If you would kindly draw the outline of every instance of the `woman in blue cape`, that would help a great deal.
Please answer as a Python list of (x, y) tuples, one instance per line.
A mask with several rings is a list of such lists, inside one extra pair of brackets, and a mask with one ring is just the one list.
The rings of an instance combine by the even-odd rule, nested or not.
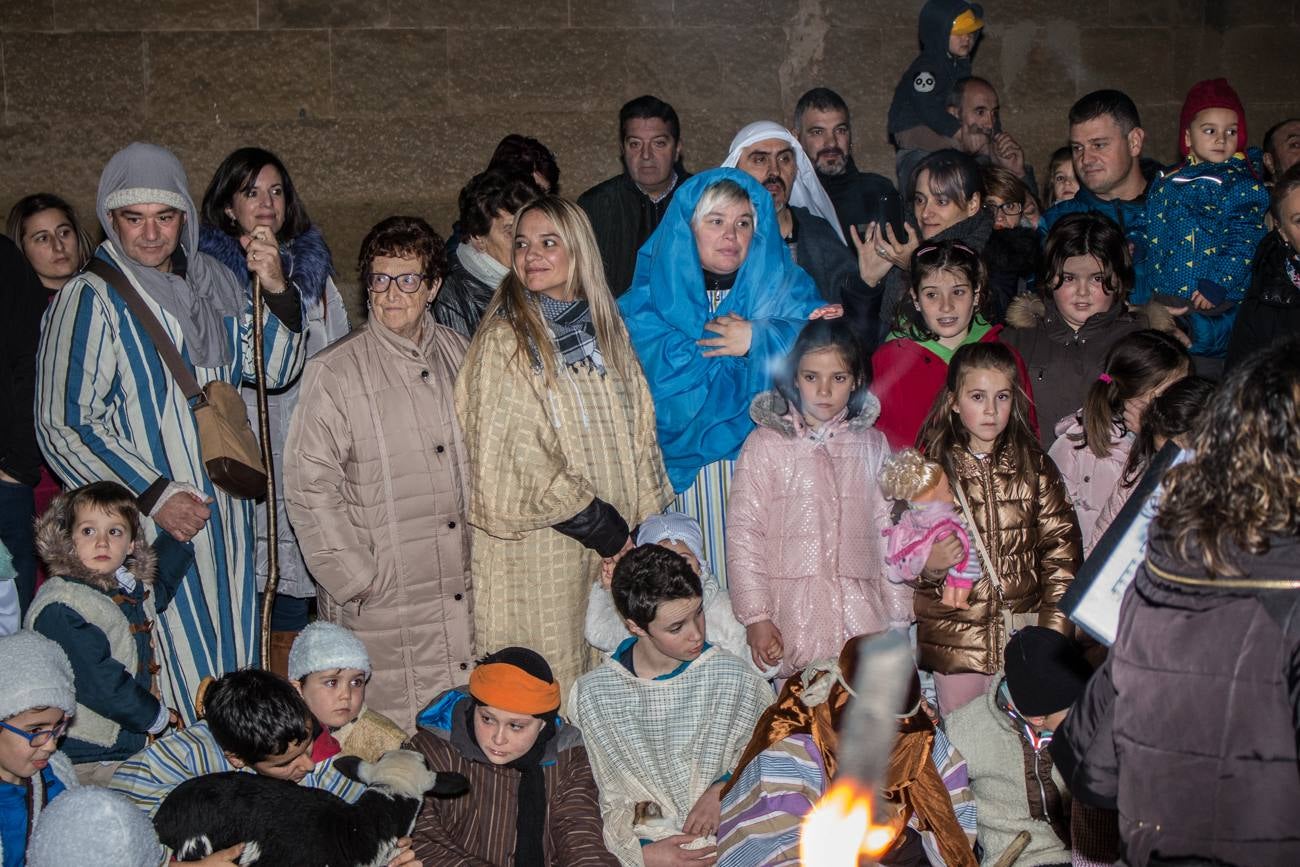
[(748, 415), (751, 399), (772, 386), (772, 371), (783, 358), (813, 311), (823, 306), (811, 277), (796, 265), (780, 233), (770, 193), (746, 173), (722, 167), (695, 175), (678, 189), (659, 227), (639, 251), (633, 285), (619, 301), (633, 346), (642, 364), (655, 405), (659, 443), (677, 499), (674, 507), (698, 519), (704, 531), (706, 556), (725, 580), (725, 509), (733, 462), (754, 424)]

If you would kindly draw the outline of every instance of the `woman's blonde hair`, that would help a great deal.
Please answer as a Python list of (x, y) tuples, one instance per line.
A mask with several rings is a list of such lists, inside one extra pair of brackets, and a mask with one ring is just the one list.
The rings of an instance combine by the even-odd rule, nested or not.
[(938, 463), (926, 459), (917, 449), (909, 447), (901, 450), (884, 462), (879, 479), (882, 492), (888, 499), (911, 501), (924, 492), (933, 489), (943, 476), (943, 469)]
[[(637, 369), (637, 362), (616, 303), (609, 289), (591, 224), (585, 212), (572, 202), (554, 195), (545, 195), (524, 206), (515, 216), (516, 232), (528, 214), (538, 212), (550, 220), (569, 256), (566, 292), (574, 299), (585, 299), (589, 306), (596, 339), (604, 362), (625, 378)], [(483, 315), (485, 324), (500, 315), (510, 323), (517, 341), (515, 359), (527, 357), (540, 367), (548, 385), (553, 385), (560, 362), (536, 297), (526, 286), (518, 264), (513, 262), (511, 269), (497, 289)]]

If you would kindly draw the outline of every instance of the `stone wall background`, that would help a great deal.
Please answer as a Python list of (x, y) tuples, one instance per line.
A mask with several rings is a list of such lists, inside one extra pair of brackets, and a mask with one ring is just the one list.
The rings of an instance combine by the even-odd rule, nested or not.
[[(821, 83), (839, 91), (852, 107), (858, 164), (893, 176), (893, 159), (883, 129), (894, 84), (916, 52), (917, 0), (0, 0), (0, 63), (4, 109), (0, 123), (0, 209), (38, 189), (60, 193), (90, 217), (99, 171), (114, 150), (137, 138), (174, 148), (187, 167), (196, 201), (225, 153), (252, 143), (278, 152), (333, 249), (341, 284), (355, 301), (354, 257), (365, 231), (382, 216), (402, 212), (421, 214), (444, 233), (453, 221), (459, 187), (485, 164), (495, 143), (509, 131), (538, 136), (558, 155), (563, 192), (571, 197), (618, 170), (616, 112), (627, 99), (649, 91), (675, 105), (682, 119), (686, 164), (693, 170), (719, 163), (735, 130), (756, 119), (788, 120), (794, 101), (807, 88)], [(1150, 155), (1173, 160), (1178, 110), (1188, 87), (1200, 78), (1227, 76), (1245, 100), (1253, 144), (1274, 120), (1300, 113), (1300, 0), (984, 0), (988, 25), (974, 68), (1000, 88), (1004, 128), (1016, 136), (1039, 171), (1066, 134), (1065, 114), (1075, 98), (1099, 86), (1129, 91), (1142, 113)]]

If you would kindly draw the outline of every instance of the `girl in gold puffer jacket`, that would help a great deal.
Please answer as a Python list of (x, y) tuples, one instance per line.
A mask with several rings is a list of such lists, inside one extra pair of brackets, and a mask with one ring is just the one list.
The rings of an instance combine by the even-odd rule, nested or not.
[(995, 342), (963, 345), (952, 357), (944, 390), (938, 395), (917, 441), (924, 452), (942, 463), (983, 564), (983, 576), (973, 585), (966, 609), (956, 609), (940, 602), (944, 575), (959, 558), (961, 545), (951, 536), (937, 542), (918, 581), (915, 600), (921, 668), (934, 672), (941, 712), (946, 714), (986, 691), (1004, 665), (1004, 647), (1014, 629), (1034, 623), (1072, 635), (1068, 619), (1056, 608), (1081, 562), (1081, 535), (1075, 512), (1056, 466), (1042, 450), (1028, 422), (1028, 398), (1019, 385), (1015, 357), (1007, 347)]

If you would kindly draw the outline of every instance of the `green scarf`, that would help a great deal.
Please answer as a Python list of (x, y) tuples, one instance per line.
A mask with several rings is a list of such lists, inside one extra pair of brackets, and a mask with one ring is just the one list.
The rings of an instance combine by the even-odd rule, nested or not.
[[(991, 329), (991, 325), (981, 317), (977, 315), (974, 319), (961, 345), (980, 342)], [(950, 363), (952, 356), (956, 350), (945, 347), (936, 339), (935, 340), (917, 341), (918, 345), (928, 350), (938, 357), (946, 364)], [(899, 331), (894, 331), (889, 334), (888, 340), (903, 339), (910, 339), (908, 335)]]

